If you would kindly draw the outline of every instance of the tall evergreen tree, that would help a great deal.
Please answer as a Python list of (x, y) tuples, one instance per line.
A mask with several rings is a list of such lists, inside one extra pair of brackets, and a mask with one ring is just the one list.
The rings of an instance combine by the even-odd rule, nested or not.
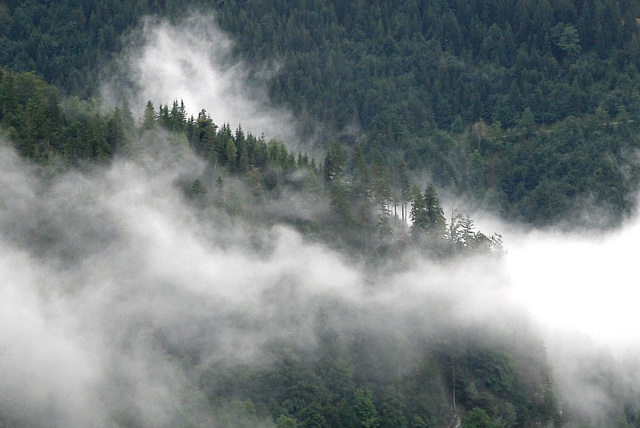
[(331, 182), (342, 174), (346, 159), (345, 154), (340, 144), (336, 141), (332, 141), (328, 149), (323, 166), (323, 172), (326, 181)]
[(149, 100), (146, 106), (144, 111), (142, 127), (144, 130), (148, 130), (152, 129), (156, 126), (156, 122), (157, 118), (154, 106), (151, 100)]

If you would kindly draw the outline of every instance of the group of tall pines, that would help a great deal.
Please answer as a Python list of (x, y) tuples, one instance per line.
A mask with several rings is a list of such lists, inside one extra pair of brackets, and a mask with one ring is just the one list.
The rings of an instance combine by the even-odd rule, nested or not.
[[(257, 222), (286, 222), (306, 234), (373, 266), (408, 249), (438, 259), (467, 254), (501, 254), (501, 237), (476, 231), (472, 219), (458, 212), (445, 212), (438, 196), (444, 191), (527, 227), (614, 227), (635, 211), (638, 184), (640, 89), (640, 2), (629, 0), (353, 0), (133, 0), (60, 0), (51, 4), (34, 0), (0, 0), (0, 131), (26, 160), (58, 171), (112, 162), (116, 156), (133, 156), (132, 141), (155, 132), (191, 148), (207, 162), (215, 180), (193, 177), (181, 184), (187, 203), (195, 210), (215, 206), (230, 216), (246, 216)], [(412, 371), (393, 376), (380, 368), (390, 362), (377, 338), (360, 335), (351, 342), (337, 344), (323, 331), (318, 355), (295, 349), (274, 349), (278, 363), (269, 368), (212, 367), (195, 383), (225, 426), (253, 426), (268, 418), (278, 427), (440, 427), (459, 422), (463, 428), (557, 426), (571, 420), (570, 412), (562, 412), (555, 395), (543, 348), (533, 346), (526, 358), (507, 346), (425, 346), (423, 360)], [(235, 41), (234, 56), (250, 63), (276, 59), (282, 67), (267, 83), (271, 100), (295, 113), (303, 136), (326, 154), (319, 159), (288, 149), (287, 142), (244, 133), (241, 124), (217, 123), (205, 109), (193, 115), (180, 100), (164, 100), (164, 104), (131, 107), (126, 99), (117, 108), (106, 112), (97, 97), (101, 67), (118, 56), (128, 35), (144, 16), (157, 15), (178, 22), (188, 8), (199, 13), (214, 12), (218, 24)], [(330, 200), (329, 216), (301, 219), (259, 208), (266, 202), (294, 192), (300, 198)], [(630, 403), (620, 403), (618, 413), (606, 417), (616, 427), (640, 427), (640, 413)], [(247, 195), (236, 197), (226, 186), (235, 179), (245, 184)], [(22, 426), (1, 413), (0, 426)], [(187, 365), (192, 361), (182, 351), (168, 350)], [(417, 182), (416, 177), (430, 176), (429, 182)], [(143, 117), (135, 118), (131, 111), (144, 111)]]

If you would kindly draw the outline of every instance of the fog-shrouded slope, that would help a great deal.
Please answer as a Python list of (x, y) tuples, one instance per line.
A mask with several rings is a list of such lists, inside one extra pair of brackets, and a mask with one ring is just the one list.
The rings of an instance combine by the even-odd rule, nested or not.
[[(451, 423), (475, 407), (493, 419), (507, 417), (514, 424), (550, 420), (557, 416), (545, 354), (526, 318), (521, 317), (504, 292), (499, 260), (486, 259), (447, 264), (407, 259), (403, 270), (371, 273), (323, 245), (310, 242), (289, 227), (252, 224), (213, 205), (197, 207), (189, 203), (179, 183), (183, 177), (201, 173), (204, 163), (187, 151), (178, 151), (158, 133), (141, 141), (137, 161), (116, 160), (109, 166), (83, 172), (74, 171), (43, 178), (35, 167), (23, 163), (9, 147), (2, 148), (3, 205), (0, 220), (3, 283), (0, 375), (2, 382), (0, 413), (9, 426), (271, 426), (286, 417), (300, 425), (356, 426), (364, 419), (390, 424), (413, 419), (439, 425)], [(450, 381), (456, 369), (455, 382), (457, 410), (452, 410)], [(492, 411), (485, 400), (500, 406)]]
[[(552, 253), (553, 262), (539, 256), (541, 236), (525, 238), (509, 230), (515, 255), (498, 258), (470, 253), (465, 257), (425, 257), (425, 253), (407, 248), (400, 255), (374, 265), (361, 262), (289, 227), (255, 215), (257, 210), (273, 211), (273, 205), (289, 204), (293, 200), (272, 195), (259, 204), (248, 180), (226, 174), (192, 153), (185, 140), (158, 129), (149, 129), (129, 143), (128, 152), (107, 164), (51, 174), (49, 168), (24, 162), (6, 144), (2, 149), (0, 232), (2, 299), (0, 420), (7, 426), (356, 426), (367, 422), (377, 426), (476, 426), (477, 422), (508, 427), (548, 424), (574, 426), (591, 421), (609, 424), (624, 417), (631, 424), (638, 410), (633, 355), (637, 338), (614, 317), (602, 324), (618, 331), (614, 344), (592, 324), (558, 323), (559, 312), (540, 310), (565, 304), (565, 319), (573, 313), (584, 317), (585, 308), (573, 308), (564, 289), (567, 276)], [(222, 199), (208, 186), (205, 195), (183, 184), (212, 173), (225, 175)], [(575, 301), (598, 312), (598, 303), (585, 297)], [(527, 265), (542, 262), (535, 277)], [(549, 299), (549, 305), (531, 297), (539, 294)], [(581, 277), (586, 292), (594, 285)], [(547, 291), (556, 280), (557, 294)], [(616, 310), (603, 302), (602, 311)], [(321, 208), (314, 216), (330, 215)], [(545, 277), (546, 267), (556, 272)]]
[[(228, 10), (272, 8), (285, 18), (295, 15), (286, 2), (218, 4), (218, 17), (200, 12), (185, 18), (170, 3), (145, 5), (155, 11), (173, 10), (173, 21), (149, 18), (124, 40), (132, 43), (119, 58), (104, 93), (117, 107), (67, 97), (34, 74), (0, 70), (0, 166), (0, 426), (385, 426), (525, 427), (530, 426), (637, 426), (640, 413), (635, 325), (632, 251), (636, 228), (632, 215), (617, 234), (581, 236), (547, 230), (531, 231), (478, 212), (482, 229), (504, 231), (506, 254), (499, 235), (484, 235), (462, 209), (483, 197), (515, 219), (544, 225), (564, 221), (572, 226), (617, 224), (634, 209), (636, 135), (632, 93), (623, 105), (566, 118), (541, 129), (539, 111), (528, 105), (513, 124), (460, 120), (432, 125), (415, 150), (430, 159), (425, 172), (398, 148), (414, 138), (402, 131), (394, 142), (380, 142), (361, 118), (350, 124), (351, 137), (328, 140), (321, 130), (313, 136), (326, 148), (316, 159), (305, 153), (310, 135), (296, 134), (295, 115), (312, 111), (281, 97), (274, 107), (264, 89), (286, 75), (288, 57), (280, 47), (262, 58), (216, 28), (215, 21), (229, 23)], [(585, 53), (608, 70), (618, 70), (608, 54), (582, 41), (581, 24), (568, 20), (549, 28), (557, 50), (565, 45), (567, 58), (554, 57), (561, 68)], [(453, 2), (433, 4), (418, 15), (473, 17), (502, 26), (515, 17), (488, 6), (485, 12)], [(584, 20), (592, 4), (598, 19), (615, 12), (609, 3), (585, 2), (583, 6), (519, 2), (517, 7)], [(365, 4), (327, 6), (327, 14), (349, 30), (338, 42), (364, 39), (344, 12)], [(30, 6), (5, 1), (0, 11), (5, 23)], [(613, 49), (634, 39), (625, 22)], [(532, 55), (545, 40), (534, 35), (524, 44)], [(318, 128), (339, 130), (338, 122), (315, 118)], [(438, 53), (447, 62), (457, 55), (453, 46)], [(380, 74), (373, 68), (370, 75), (393, 83), (393, 73)], [(366, 10), (385, 12), (384, 3), (371, 2)], [(609, 86), (610, 102), (617, 103), (616, 83)], [(174, 57), (163, 47), (185, 45)], [(305, 51), (305, 37), (289, 47)], [(393, 57), (394, 35), (383, 56)], [(461, 57), (483, 64), (473, 51)], [(624, 17), (634, 6), (617, 4)], [(391, 31), (385, 17), (378, 20), (383, 31)], [(90, 13), (94, 5), (72, 5)]]
[[(196, 155), (184, 131), (171, 131), (171, 115), (160, 114), (126, 132), (124, 144), (109, 157), (70, 167), (60, 153), (24, 161), (6, 143), (2, 150), (0, 233), (2, 296), (0, 421), (7, 426), (360, 426), (365, 423), (374, 426), (530, 426), (595, 421), (634, 420), (637, 410), (632, 362), (596, 333), (586, 324), (575, 338), (575, 325), (553, 333), (537, 301), (526, 297), (537, 285), (522, 281), (522, 257), (539, 258), (518, 246), (515, 259), (470, 251), (450, 254), (431, 250), (453, 243), (426, 237), (392, 221), (392, 253), (371, 249), (380, 235), (373, 233), (369, 246), (340, 246), (332, 233), (347, 235), (355, 225), (333, 216), (332, 191), (342, 176), (334, 159), (325, 167), (338, 174), (331, 181), (306, 188), (293, 178), (300, 173), (315, 174), (313, 164), (283, 159), (278, 186), (256, 194), (256, 169), (242, 172), (237, 162)], [(213, 141), (239, 141), (242, 135), (223, 128)], [(321, 234), (315, 228), (327, 217), (341, 227)], [(619, 344), (635, 344), (620, 328)], [(421, 199), (432, 200), (435, 191), (428, 187)], [(114, 116), (113, 112), (95, 118), (96, 123)], [(213, 124), (206, 116), (200, 119), (205, 129)], [(305, 204), (310, 190), (317, 203)], [(373, 261), (357, 255), (373, 251)], [(270, 146), (280, 153), (283, 148), (274, 140)]]
[[(638, 109), (639, 7), (637, 3), (590, 0), (583, 2), (521, 0), (516, 2), (407, 1), (400, 6), (387, 0), (365, 2), (319, 1), (315, 2), (258, 1), (126, 2), (114, 1), (95, 3), (60, 2), (51, 9), (33, 1), (0, 3), (2, 64), (17, 70), (36, 70), (65, 93), (96, 94), (101, 83), (99, 71), (116, 62), (119, 54), (132, 42), (140, 45), (142, 38), (130, 39), (132, 29), (143, 27), (142, 18), (150, 14), (169, 17), (177, 28), (191, 28), (193, 21), (183, 19), (190, 5), (197, 15), (212, 16), (233, 41), (227, 60), (242, 60), (241, 70), (253, 81), (267, 79), (269, 98), (297, 115), (306, 142), (313, 137), (339, 137), (346, 143), (360, 142), (368, 156), (380, 149), (391, 166), (407, 163), (410, 169), (429, 172), (437, 184), (459, 194), (471, 194), (475, 201), (510, 219), (539, 226), (558, 224), (593, 227), (616, 226), (633, 211), (636, 174), (619, 173), (635, 167), (636, 131)], [(183, 37), (180, 31), (165, 27), (172, 43), (183, 43), (186, 54), (213, 34), (199, 31), (200, 43)], [(604, 222), (579, 221), (579, 210), (598, 207), (610, 213)], [(154, 32), (147, 24), (147, 35)]]

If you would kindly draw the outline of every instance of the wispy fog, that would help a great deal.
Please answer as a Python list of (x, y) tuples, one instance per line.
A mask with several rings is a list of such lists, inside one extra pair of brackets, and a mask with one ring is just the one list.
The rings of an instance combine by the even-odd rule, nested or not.
[[(108, 168), (49, 176), (26, 164), (4, 143), (0, 150), (0, 414), (29, 426), (66, 427), (134, 425), (148, 427), (171, 426), (186, 413), (197, 426), (216, 425), (205, 398), (194, 383), (210, 367), (238, 364), (269, 365), (267, 347), (274, 343), (289, 343), (312, 350), (317, 346), (319, 325), (344, 339), (365, 332), (382, 338), (388, 345), (389, 360), (408, 371), (428, 342), (466, 340), (508, 343), (525, 355), (540, 336), (549, 352), (560, 398), (577, 411), (596, 415), (606, 413), (608, 390), (598, 381), (605, 373), (621, 391), (637, 390), (638, 377), (628, 376), (633, 354), (639, 344), (635, 252), (640, 226), (637, 221), (606, 237), (587, 237), (548, 232), (521, 233), (501, 223), (480, 229), (503, 233), (508, 254), (503, 260), (470, 258), (445, 264), (414, 256), (375, 272), (351, 263), (345, 256), (282, 225), (264, 227), (253, 225), (216, 208), (193, 208), (186, 202), (180, 182), (200, 177), (205, 167), (186, 147), (167, 142), (161, 133), (150, 133), (134, 144), (133, 159), (118, 159)], [(231, 58), (232, 42), (215, 27), (213, 17), (191, 17), (175, 25), (149, 18), (135, 35), (120, 67), (127, 74), (105, 86), (105, 97), (116, 99), (131, 88), (135, 106), (144, 106), (148, 98), (158, 104), (182, 98), (191, 113), (206, 108), (216, 123), (241, 123), (245, 130), (287, 138), (293, 135), (289, 113), (269, 107), (264, 88), (246, 83), (262, 65), (248, 65)], [(181, 364), (187, 354), (191, 364)]]
[(217, 27), (214, 14), (201, 14), (193, 13), (175, 23), (151, 17), (145, 19), (139, 29), (127, 37), (128, 46), (117, 64), (109, 72), (103, 90), (103, 97), (119, 105), (122, 97), (130, 98), (139, 115), (149, 99), (156, 107), (160, 104), (170, 104), (175, 100), (183, 100), (189, 114), (196, 116), (201, 109), (206, 109), (216, 124), (230, 123), (233, 130), (239, 123), (247, 131), (259, 136), (264, 132), (267, 138), (277, 138), (290, 142), (295, 140), (295, 126), (290, 112), (276, 107), (269, 101), (265, 82), (276, 72), (277, 64), (256, 64), (237, 59), (233, 54), (233, 43), (228, 36)]
[[(315, 349), (319, 323), (344, 338), (366, 331), (402, 348), (398, 363), (408, 368), (426, 339), (461, 336), (482, 326), (495, 333), (489, 340), (512, 337), (528, 330), (527, 322), (506, 299), (505, 278), (496, 264), (468, 261), (463, 268), (424, 261), (407, 262), (405, 269), (374, 273), (348, 263), (340, 254), (320, 244), (309, 243), (298, 233), (282, 225), (261, 230), (216, 211), (191, 210), (178, 183), (185, 175), (201, 173), (202, 164), (190, 154), (181, 150), (179, 161), (157, 152), (170, 150), (158, 133), (145, 138), (136, 161), (117, 161), (108, 169), (40, 178), (7, 147), (0, 149), (2, 205), (0, 213), (1, 290), (0, 309), (0, 412), (33, 426), (110, 426), (127, 417), (144, 426), (169, 426), (181, 412), (188, 412), (205, 422), (211, 418), (192, 383), (201, 369), (217, 364), (266, 364), (264, 347), (277, 342)], [(199, 361), (188, 370), (172, 352), (178, 349)]]
[[(366, 332), (388, 344), (389, 360), (408, 371), (430, 341), (507, 343), (523, 354), (542, 337), (551, 359), (560, 397), (575, 410), (596, 416), (606, 413), (610, 390), (594, 379), (605, 375), (634, 390), (636, 377), (625, 375), (634, 362), (623, 348), (637, 344), (632, 252), (637, 223), (618, 233), (599, 239), (539, 232), (523, 235), (506, 229), (508, 256), (503, 260), (471, 258), (444, 263), (413, 257), (375, 272), (351, 263), (342, 254), (306, 239), (286, 226), (256, 227), (213, 207), (204, 209), (190, 208), (179, 182), (202, 174), (204, 166), (187, 148), (168, 143), (160, 132), (145, 135), (134, 149), (135, 160), (117, 160), (107, 169), (63, 174), (52, 178), (23, 163), (9, 147), (0, 149), (0, 197), (0, 283), (0, 413), (33, 426), (113, 426), (129, 419), (143, 426), (169, 426), (185, 412), (203, 424), (214, 423), (203, 395), (194, 385), (203, 370), (215, 365), (270, 364), (266, 349), (274, 343), (289, 343), (312, 351), (318, 344), (320, 326), (345, 340)], [(191, 365), (181, 364), (180, 355), (186, 351), (193, 360)]]

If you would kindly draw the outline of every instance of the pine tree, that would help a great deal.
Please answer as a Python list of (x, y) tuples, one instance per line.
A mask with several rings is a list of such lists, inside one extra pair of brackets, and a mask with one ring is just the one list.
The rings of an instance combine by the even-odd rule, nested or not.
[(428, 223), (426, 204), (422, 193), (418, 187), (414, 185), (413, 190), (412, 204), (410, 213), (410, 217), (412, 224), (411, 229), (412, 235), (416, 238), (424, 231)]
[(171, 130), (178, 132), (183, 132), (185, 128), (186, 120), (186, 113), (183, 101), (182, 100), (179, 106), (177, 100), (174, 100), (171, 110), (169, 114), (169, 126)]
[(399, 170), (399, 181), (401, 200), (401, 210), (402, 224), (404, 225), (406, 222), (408, 217), (407, 208), (407, 204), (411, 198), (411, 189), (409, 177), (407, 164), (405, 162), (401, 162)]
[(155, 128), (157, 118), (155, 110), (153, 103), (149, 100), (147, 103), (144, 113), (143, 120), (142, 128), (145, 130), (149, 130)]
[(233, 172), (236, 171), (237, 154), (237, 150), (234, 142), (232, 138), (229, 138), (226, 143), (225, 147), (225, 151), (226, 163), (228, 169)]
[(196, 201), (199, 203), (203, 203), (207, 193), (207, 189), (201, 181), (200, 179), (195, 179), (187, 191), (187, 195), (189, 199)]
[(243, 146), (240, 155), (238, 159), (238, 170), (240, 173), (244, 173), (248, 171), (250, 166), (249, 159), (246, 146)]
[(326, 155), (323, 168), (325, 180), (329, 182), (335, 179), (342, 174), (343, 168), (345, 164), (346, 159), (345, 154), (338, 142), (333, 141), (330, 145)]
[(413, 189), (413, 204), (410, 215), (412, 222), (411, 231), (415, 239), (421, 236), (425, 236), (431, 239), (444, 239), (446, 235), (446, 221), (442, 207), (440, 204), (438, 196), (434, 186), (429, 183), (423, 195), (417, 186)]
[(373, 402), (371, 390), (356, 389), (356, 396), (354, 406), (355, 413), (358, 420), (358, 426), (365, 428), (374, 428), (379, 426), (379, 418), (377, 410)]
[(426, 229), (431, 235), (443, 238), (446, 227), (446, 219), (435, 188), (432, 184), (429, 184), (425, 190), (424, 195), (424, 203), (426, 208), (428, 221)]
[(121, 110), (116, 107), (112, 115), (107, 119), (106, 128), (106, 139), (111, 151), (109, 152), (114, 153), (125, 145), (126, 139), (127, 139), (124, 121)]

